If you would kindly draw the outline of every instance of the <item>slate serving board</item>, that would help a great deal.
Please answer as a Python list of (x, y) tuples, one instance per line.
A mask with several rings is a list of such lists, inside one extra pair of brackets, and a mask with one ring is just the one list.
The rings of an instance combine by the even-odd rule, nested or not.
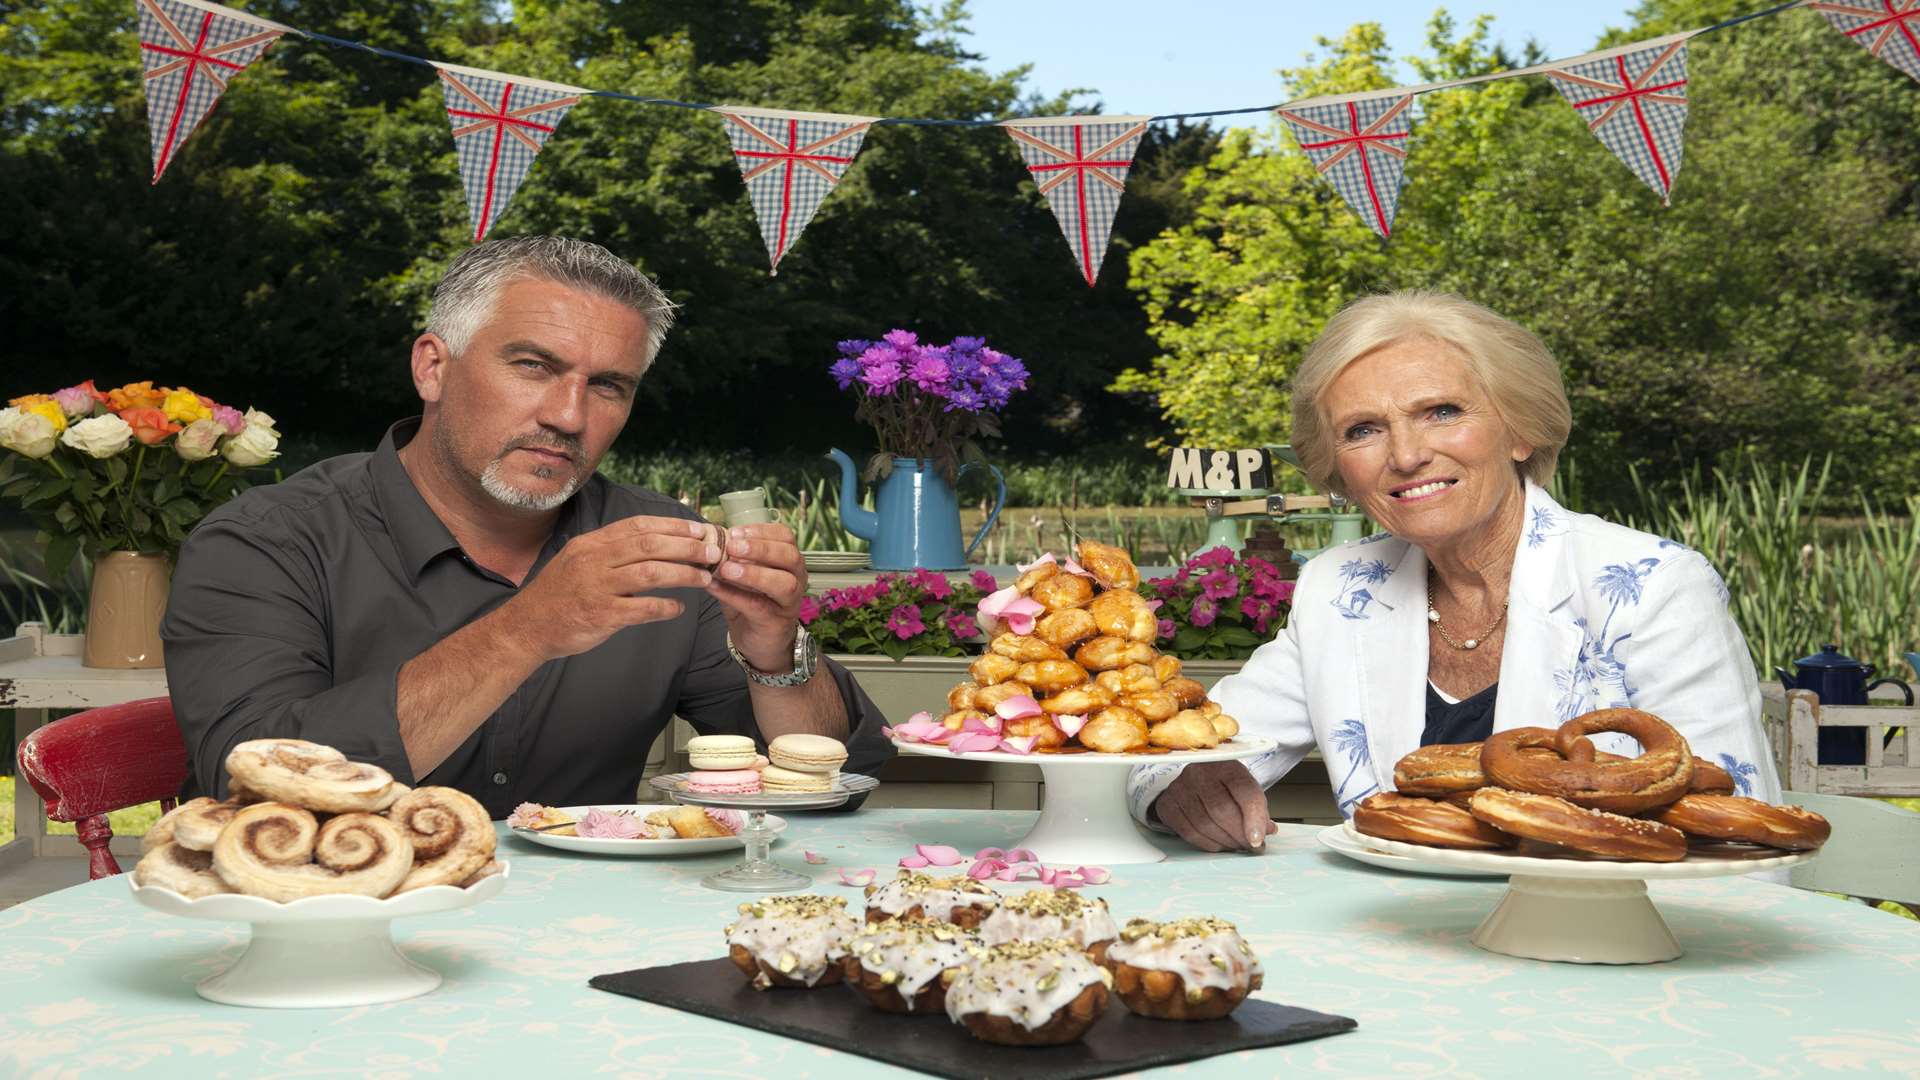
[(1160, 1021), (1135, 1016), (1117, 999), (1081, 1042), (1051, 1047), (1011, 1047), (982, 1042), (943, 1015), (901, 1016), (873, 1009), (851, 989), (839, 984), (811, 990), (753, 990), (729, 960), (722, 958), (599, 975), (589, 980), (592, 987), (957, 1080), (981, 1080), (1024, 1077), (1070, 1080), (1105, 1076), (1180, 1063), (1236, 1051), (1303, 1041), (1354, 1030), (1354, 1019), (1249, 998), (1225, 1020), (1199, 1022)]

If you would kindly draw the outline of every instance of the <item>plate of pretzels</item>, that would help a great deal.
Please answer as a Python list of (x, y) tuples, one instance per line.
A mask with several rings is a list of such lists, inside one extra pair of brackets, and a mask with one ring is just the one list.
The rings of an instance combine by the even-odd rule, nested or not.
[[(1658, 716), (1638, 709), (1604, 709), (1578, 716), (1557, 728), (1525, 727), (1497, 733), (1481, 743), (1425, 746), (1405, 756), (1394, 766), (1395, 791), (1374, 794), (1357, 805), (1351, 823), (1354, 834), (1416, 847), (1524, 858), (1670, 864), (1689, 860), (1748, 861), (1817, 850), (1830, 837), (1831, 825), (1817, 813), (1737, 795), (1734, 779), (1719, 766), (1693, 755), (1685, 737)], [(1597, 751), (1590, 737), (1605, 732), (1623, 733), (1639, 742), (1641, 755), (1629, 757)]]

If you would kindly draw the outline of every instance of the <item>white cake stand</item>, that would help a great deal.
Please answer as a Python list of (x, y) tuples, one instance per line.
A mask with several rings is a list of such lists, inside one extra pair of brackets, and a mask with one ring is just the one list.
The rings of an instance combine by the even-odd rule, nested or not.
[(1110, 866), (1164, 861), (1165, 852), (1148, 840), (1131, 818), (1127, 800), (1127, 782), (1132, 769), (1139, 766), (1196, 764), (1254, 757), (1274, 749), (1274, 740), (1241, 735), (1210, 750), (1179, 751), (1158, 755), (1084, 753), (1076, 754), (1021, 754), (999, 751), (952, 754), (944, 745), (894, 741), (897, 751), (906, 754), (973, 762), (1037, 765), (1045, 780), (1041, 818), (1016, 846), (1033, 850), (1045, 863)]
[(1610, 964), (1657, 963), (1679, 958), (1682, 949), (1648, 896), (1646, 881), (1691, 879), (1744, 874), (1793, 866), (1816, 858), (1818, 850), (1794, 853), (1729, 845), (1693, 849), (1685, 860), (1671, 863), (1633, 862), (1447, 849), (1410, 844), (1359, 834), (1349, 820), (1345, 827), (1351, 840), (1372, 848), (1428, 863), (1468, 870), (1509, 873), (1508, 890), (1470, 939), (1481, 948), (1506, 955), (1559, 962)]
[(768, 811), (829, 809), (843, 804), (854, 794), (869, 791), (878, 786), (877, 778), (857, 773), (836, 774), (831, 790), (818, 793), (759, 793), (743, 795), (706, 794), (688, 791), (688, 773), (676, 773), (652, 777), (651, 785), (683, 804), (741, 810), (747, 819), (740, 833), (745, 851), (745, 860), (728, 869), (702, 878), (702, 885), (719, 890), (748, 892), (805, 890), (813, 886), (813, 877), (783, 868), (771, 861), (769, 852), (775, 834), (767, 822)]
[(265, 1008), (335, 1008), (397, 1001), (427, 993), (440, 985), (443, 976), (404, 957), (390, 935), (392, 919), (464, 908), (493, 897), (506, 885), (510, 865), (503, 862), (501, 870), (463, 889), (450, 885), (426, 887), (384, 899), (354, 895), (315, 896), (284, 903), (254, 896), (226, 894), (190, 899), (165, 887), (133, 885), (132, 892), (137, 902), (164, 913), (189, 918), (252, 923), (249, 945), (231, 967), (197, 984), (198, 995), (216, 1003)]

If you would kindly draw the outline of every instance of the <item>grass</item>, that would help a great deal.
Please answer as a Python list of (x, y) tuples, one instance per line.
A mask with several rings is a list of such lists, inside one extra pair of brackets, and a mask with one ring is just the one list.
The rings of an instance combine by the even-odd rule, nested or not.
[[(109, 823), (115, 836), (141, 836), (160, 816), (159, 804), (155, 802), (109, 813)], [(10, 842), (16, 836), (14, 814), (15, 778), (10, 776), (0, 776), (0, 843)], [(75, 828), (72, 824), (48, 821), (46, 832), (52, 835), (75, 835)]]

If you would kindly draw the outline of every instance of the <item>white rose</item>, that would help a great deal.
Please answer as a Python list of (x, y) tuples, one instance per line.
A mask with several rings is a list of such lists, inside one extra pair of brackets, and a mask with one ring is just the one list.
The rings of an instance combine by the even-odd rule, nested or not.
[(133, 429), (117, 415), (108, 414), (76, 422), (60, 436), (63, 443), (94, 458), (109, 458), (122, 452), (129, 446)]
[(254, 426), (250, 424), (241, 434), (229, 438), (222, 448), (222, 455), (232, 464), (243, 468), (263, 465), (277, 456), (276, 449), (279, 439), (272, 431), (269, 418), (269, 426)]
[(48, 418), (38, 413), (24, 411), (16, 407), (9, 407), (0, 411), (0, 446), (34, 459), (43, 459), (50, 455), (58, 441), (59, 433)]
[(274, 437), (276, 446), (280, 433), (276, 430), (274, 418), (269, 414), (249, 408), (243, 418), (246, 425), (249, 429), (262, 429), (268, 434)]
[(224, 426), (212, 419), (201, 419), (193, 422), (177, 435), (175, 443), (176, 451), (181, 458), (189, 462), (198, 462), (212, 456), (220, 440), (226, 433)]

